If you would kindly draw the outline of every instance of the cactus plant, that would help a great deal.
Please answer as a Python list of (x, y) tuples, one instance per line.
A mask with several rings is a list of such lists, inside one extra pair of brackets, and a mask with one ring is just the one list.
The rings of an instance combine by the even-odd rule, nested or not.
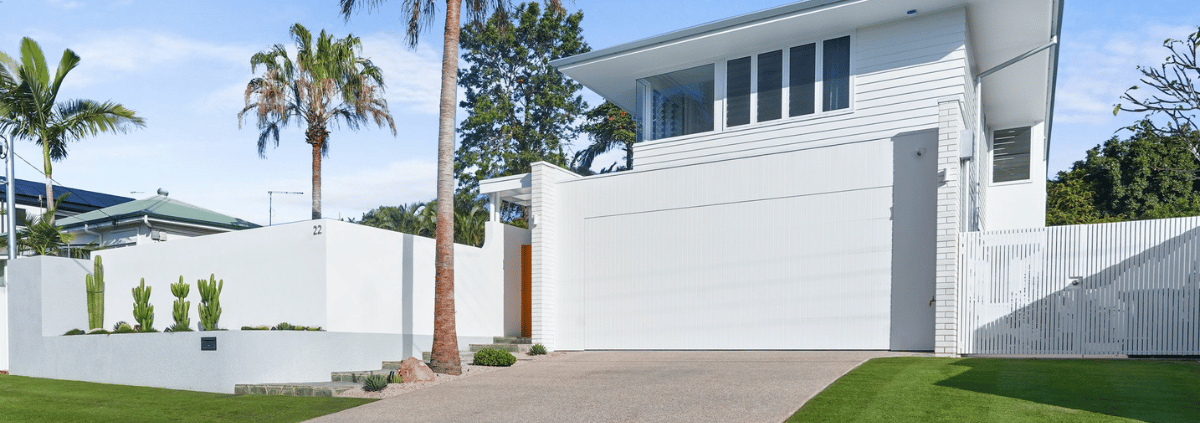
[(217, 281), (214, 275), (210, 274), (210, 279), (206, 281), (201, 278), (198, 282), (198, 289), (201, 296), (201, 301), (198, 306), (198, 310), (200, 318), (200, 330), (208, 331), (217, 330), (219, 318), (222, 311), (219, 300), (219, 296), (223, 288), (223, 280)]
[(88, 319), (89, 329), (97, 329), (103, 327), (104, 313), (104, 287), (103, 266), (101, 257), (97, 255), (94, 259), (94, 269), (93, 273), (85, 276), (86, 289), (87, 295)]
[(151, 288), (146, 286), (143, 277), (139, 287), (132, 288), (132, 292), (134, 299), (134, 305), (133, 314), (135, 319), (138, 323), (141, 331), (146, 332), (153, 331), (154, 307), (148, 303), (151, 293)]
[(388, 385), (387, 376), (377, 374), (376, 375), (372, 375), (364, 379), (362, 390), (369, 392), (375, 392), (383, 390)]
[(185, 283), (180, 275), (179, 282), (171, 285), (171, 292), (177, 298), (173, 304), (173, 316), (175, 324), (171, 328), (172, 331), (186, 331), (190, 330), (190, 321), (189, 314), (191, 302), (185, 300), (190, 291), (190, 285)]

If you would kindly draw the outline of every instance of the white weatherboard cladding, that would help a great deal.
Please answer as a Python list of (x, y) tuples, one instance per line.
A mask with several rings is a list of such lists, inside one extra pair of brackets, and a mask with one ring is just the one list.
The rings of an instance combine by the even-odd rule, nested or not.
[(816, 349), (830, 348), (889, 349), (892, 170), (892, 142), (887, 139), (645, 172), (638, 171), (562, 182), (559, 197), (558, 349), (654, 348), (671, 349), (722, 349), (733, 348)]
[(938, 123), (938, 99), (964, 95), (965, 74), (971, 74), (967, 59), (967, 29), (965, 9), (957, 8), (917, 18), (901, 20), (858, 29), (855, 33), (852, 55), (852, 111), (828, 113), (802, 118), (785, 119), (728, 130), (642, 143), (635, 146), (635, 169), (644, 170), (790, 151), (799, 148), (892, 137), (900, 133), (936, 127)]

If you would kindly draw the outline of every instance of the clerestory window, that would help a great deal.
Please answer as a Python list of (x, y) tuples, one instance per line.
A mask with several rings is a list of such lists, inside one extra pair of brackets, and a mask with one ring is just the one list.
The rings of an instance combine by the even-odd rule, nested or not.
[(995, 131), (993, 141), (993, 183), (1020, 181), (1030, 179), (1031, 127), (1015, 128)]

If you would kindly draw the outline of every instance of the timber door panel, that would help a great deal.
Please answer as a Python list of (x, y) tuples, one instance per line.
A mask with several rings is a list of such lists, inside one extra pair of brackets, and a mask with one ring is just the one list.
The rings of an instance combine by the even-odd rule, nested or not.
[(531, 314), (532, 306), (532, 262), (531, 245), (521, 245), (522, 268), (521, 297), (521, 337), (532, 337), (532, 318)]

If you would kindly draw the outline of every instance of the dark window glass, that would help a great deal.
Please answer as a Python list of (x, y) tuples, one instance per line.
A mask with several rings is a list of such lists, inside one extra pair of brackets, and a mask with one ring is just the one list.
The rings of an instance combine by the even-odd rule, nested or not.
[(850, 65), (850, 36), (824, 41), (823, 62), (823, 110), (828, 111), (848, 108), (850, 103), (849, 93)]
[(1019, 128), (995, 131), (993, 142), (993, 182), (996, 183), (1025, 180), (1030, 178), (1031, 127)]
[(782, 113), (782, 50), (779, 50), (758, 55), (757, 106), (757, 121), (762, 122), (779, 119)]
[(736, 126), (750, 123), (751, 68), (751, 57), (729, 60), (727, 70), (727, 126)]
[(789, 116), (799, 116), (813, 114), (815, 109), (816, 43), (790, 48), (789, 73)]

